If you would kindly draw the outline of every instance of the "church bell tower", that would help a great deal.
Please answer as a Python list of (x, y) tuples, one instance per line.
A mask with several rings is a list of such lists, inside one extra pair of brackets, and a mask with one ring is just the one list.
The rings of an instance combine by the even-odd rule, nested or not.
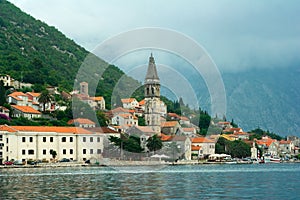
[(145, 107), (145, 121), (147, 126), (151, 127), (151, 128), (156, 134), (160, 135), (161, 133), (160, 111), (160, 82), (157, 71), (153, 55), (151, 54), (149, 61), (147, 72), (145, 79), (144, 85)]

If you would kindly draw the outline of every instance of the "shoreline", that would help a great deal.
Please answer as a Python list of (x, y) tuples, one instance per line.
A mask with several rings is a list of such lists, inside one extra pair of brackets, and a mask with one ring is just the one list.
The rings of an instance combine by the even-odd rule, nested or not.
[(134, 167), (153, 166), (166, 166), (187, 165), (208, 165), (212, 164), (223, 165), (238, 165), (251, 164), (270, 164), (295, 163), (295, 164), (300, 163), (300, 161), (289, 161), (277, 163), (241, 163), (233, 163), (219, 162), (197, 161), (180, 161), (176, 162), (154, 161), (130, 161), (110, 160), (112, 161), (108, 161), (101, 163), (103, 164), (97, 164), (75, 163), (71, 163), (73, 162), (65, 163), (41, 163), (33, 165), (0, 165), (0, 169), (21, 168), (49, 168), (70, 167), (122, 167), (122, 166), (126, 167), (130, 166)]

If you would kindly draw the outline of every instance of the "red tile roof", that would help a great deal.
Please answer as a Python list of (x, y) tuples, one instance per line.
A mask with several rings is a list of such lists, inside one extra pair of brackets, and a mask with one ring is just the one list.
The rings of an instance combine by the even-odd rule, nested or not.
[(40, 114), (42, 113), (29, 106), (23, 106), (15, 105), (11, 105), (13, 108), (18, 110), (24, 113)]
[(197, 138), (192, 138), (192, 143), (215, 143), (214, 140), (209, 139), (204, 137), (195, 137)]
[(178, 125), (178, 121), (165, 121), (167, 122), (162, 122), (161, 125), (161, 127), (173, 127), (177, 125)]
[(183, 116), (179, 118), (182, 120), (185, 121), (190, 121), (188, 117)]
[(85, 128), (85, 129), (90, 131), (93, 132), (101, 133), (106, 134), (114, 133), (115, 134), (120, 133), (110, 128), (106, 127), (94, 127), (92, 128)]
[(291, 141), (290, 140), (284, 141), (286, 140), (282, 140), (278, 143), (281, 144), (291, 144)]
[(144, 99), (140, 101), (139, 104), (141, 106), (145, 104), (145, 100)]
[(167, 115), (171, 117), (178, 118), (179, 120), (180, 116), (178, 114), (174, 113), (168, 113)]
[(192, 151), (198, 151), (203, 147), (199, 146), (192, 145), (191, 148)]
[(76, 123), (83, 124), (88, 124), (95, 125), (95, 122), (91, 121), (90, 119), (84, 118), (76, 118), (78, 119), (73, 119), (68, 121), (68, 124), (72, 124)]
[(136, 101), (136, 99), (134, 98), (124, 98), (126, 99), (121, 99), (122, 103), (130, 103), (134, 101)]
[(129, 113), (129, 110), (127, 109), (125, 109), (121, 107), (118, 107), (110, 111), (114, 114), (115, 113)]
[(101, 96), (97, 96), (99, 97), (90, 97), (91, 100), (96, 101), (103, 101), (105, 99)]
[(277, 140), (276, 139), (266, 138), (267, 139), (256, 140), (256, 143), (259, 145), (266, 145), (268, 148), (273, 142), (277, 142)]
[(18, 131), (37, 132), (49, 132), (66, 133), (85, 134), (89, 134), (93, 133), (85, 129), (78, 127), (66, 127), (48, 126), (7, 126), (3, 125), (1, 126), (0, 127), (0, 131), (16, 132)]

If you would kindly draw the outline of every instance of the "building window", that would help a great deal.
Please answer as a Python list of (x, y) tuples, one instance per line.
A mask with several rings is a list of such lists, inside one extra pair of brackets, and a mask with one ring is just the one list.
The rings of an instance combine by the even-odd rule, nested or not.
[(93, 154), (93, 149), (90, 149), (90, 154)]
[(90, 137), (90, 142), (93, 142), (93, 137)]
[(46, 137), (43, 137), (43, 142), (46, 142)]
[(86, 149), (83, 149), (83, 154), (86, 154)]
[(66, 153), (66, 149), (63, 149), (63, 155), (67, 154)]
[(25, 156), (26, 152), (23, 148), (22, 153), (23, 156), (24, 154)]
[(101, 149), (97, 149), (97, 154), (101, 154)]
[(8, 137), (7, 139), (6, 137), (6, 143), (10, 142), (9, 141)]
[(83, 142), (86, 142), (86, 137), (83, 137)]
[(62, 137), (62, 142), (66, 142), (66, 137)]
[(0, 141), (4, 140), (3, 139), (3, 135), (0, 135)]
[(6, 146), (6, 152), (10, 151), (9, 150), (8, 146)]
[(70, 154), (73, 154), (73, 149), (70, 149)]
[(31, 142), (33, 142), (33, 137), (30, 137), (29, 140)]
[(26, 137), (22, 137), (22, 142), (26, 142)]
[(46, 155), (46, 149), (43, 149), (43, 155)]
[(73, 137), (70, 137), (70, 142), (73, 142)]
[(100, 140), (100, 137), (97, 137), (97, 141), (99, 144)]
[(30, 149), (29, 151), (28, 149), (28, 155), (34, 155), (34, 150)]
[(50, 142), (53, 142), (53, 137), (50, 137)]

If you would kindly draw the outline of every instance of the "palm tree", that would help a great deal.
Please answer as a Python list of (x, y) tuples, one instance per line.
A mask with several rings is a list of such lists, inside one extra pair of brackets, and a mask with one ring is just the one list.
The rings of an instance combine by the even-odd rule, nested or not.
[(154, 153), (155, 155), (155, 151), (156, 151), (162, 148), (163, 146), (161, 139), (155, 134), (156, 135), (152, 135), (154, 136), (148, 138), (147, 143), (146, 147), (147, 145), (147, 147), (150, 151), (154, 151)]
[(48, 90), (43, 90), (41, 93), (40, 98), (39, 96), (38, 102), (43, 104), (43, 112), (45, 112), (45, 106), (46, 104), (51, 102), (53, 98), (52, 97)]

